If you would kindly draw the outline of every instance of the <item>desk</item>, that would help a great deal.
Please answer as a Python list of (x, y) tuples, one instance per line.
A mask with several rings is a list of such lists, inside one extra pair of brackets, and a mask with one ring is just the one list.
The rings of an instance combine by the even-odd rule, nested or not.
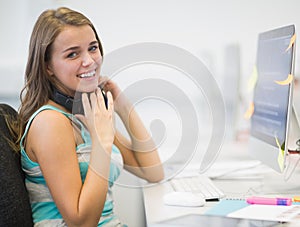
[[(299, 171), (296, 171), (288, 182), (284, 182), (283, 175), (265, 167), (267, 171), (263, 172), (260, 179), (223, 179), (213, 180), (216, 185), (223, 190), (227, 197), (238, 198), (253, 195), (268, 195), (292, 197), (300, 194)], [(163, 204), (163, 195), (173, 190), (169, 185), (170, 184), (163, 183), (149, 187), (144, 187), (143, 192), (145, 211), (147, 223), (149, 225), (165, 220), (186, 214), (195, 213), (203, 214), (219, 202), (207, 202), (204, 207), (191, 208), (183, 207), (167, 206)], [(218, 165), (220, 162), (232, 160), (239, 162), (249, 160), (252, 158), (247, 155), (247, 151), (245, 148), (246, 144), (225, 144), (222, 151), (214, 165)]]

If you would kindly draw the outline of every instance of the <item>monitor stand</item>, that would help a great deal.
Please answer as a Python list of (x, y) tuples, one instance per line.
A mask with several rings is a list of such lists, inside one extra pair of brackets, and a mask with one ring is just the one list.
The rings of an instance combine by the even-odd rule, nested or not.
[[(253, 189), (256, 194), (266, 194), (289, 195), (298, 195), (300, 191), (300, 185), (299, 181), (300, 177), (300, 154), (292, 154), (288, 153), (286, 156), (284, 172), (280, 172), (273, 167), (273, 169), (269, 169), (270, 172), (265, 173), (263, 179), (259, 182), (259, 186)], [(292, 113), (290, 115), (288, 133), (288, 137), (287, 146), (289, 150), (297, 150), (298, 146), (296, 142), (300, 139), (300, 127), (296, 109), (295, 110), (294, 105), (291, 109)], [(274, 152), (272, 149), (272, 152), (269, 152), (268, 155), (272, 155)], [(268, 152), (268, 149), (265, 149), (264, 152)], [(267, 159), (262, 161), (267, 163)]]
[[(289, 121), (289, 126), (288, 137), (287, 146), (288, 152), (286, 156), (285, 168), (284, 173), (284, 177), (286, 181), (289, 181), (289, 179), (294, 177), (292, 176), (296, 174), (296, 172), (300, 172), (300, 168), (299, 164), (300, 158), (300, 129), (299, 120), (295, 106), (293, 104), (292, 111)], [(300, 188), (300, 184), (298, 183), (298, 184)]]
[[(286, 196), (294, 195), (298, 195), (300, 190), (300, 185), (299, 181), (300, 175), (300, 153), (293, 153), (289, 152), (285, 157), (286, 158), (285, 162), (285, 166), (283, 172), (274, 171), (272, 170), (266, 174), (261, 182), (260, 187), (256, 188), (256, 193), (267, 194), (288, 195)], [(300, 150), (300, 142), (298, 146), (296, 141), (300, 140), (300, 127), (296, 109), (295, 109), (293, 105), (292, 112), (290, 115), (289, 123), (287, 147), (289, 151), (295, 151)]]

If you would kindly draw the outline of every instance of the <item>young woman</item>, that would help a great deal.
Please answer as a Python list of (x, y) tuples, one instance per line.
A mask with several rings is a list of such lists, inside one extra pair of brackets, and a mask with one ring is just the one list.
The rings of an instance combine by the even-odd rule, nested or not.
[[(67, 8), (60, 8), (56, 10), (46, 10), (39, 17), (35, 25), (30, 39), (29, 54), (25, 75), (26, 83), (21, 93), (21, 105), (19, 111), (21, 133), (19, 139), (20, 143), (22, 167), (26, 175), (26, 186), (30, 197), (34, 223), (37, 227), (41, 225), (58, 226), (121, 226), (119, 220), (114, 215), (110, 188), (119, 175), (119, 168), (111, 160), (112, 153), (120, 153), (123, 159), (124, 168), (138, 176), (151, 182), (157, 182), (163, 179), (163, 169), (156, 148), (149, 134), (132, 106), (115, 83), (100, 76), (100, 70), (103, 59), (103, 51), (101, 43), (95, 29), (90, 20), (80, 13)], [(114, 111), (118, 114), (129, 134), (130, 141), (114, 129), (113, 117)], [(76, 105), (82, 106), (83, 112), (74, 115)], [(81, 100), (79, 104), (77, 99), (78, 93)]]

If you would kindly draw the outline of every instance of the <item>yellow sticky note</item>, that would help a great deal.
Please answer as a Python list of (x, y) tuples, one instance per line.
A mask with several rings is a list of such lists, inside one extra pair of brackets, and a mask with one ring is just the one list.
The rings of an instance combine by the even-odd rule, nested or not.
[(300, 196), (295, 196), (294, 198), (293, 196), (293, 201), (296, 202), (300, 202)]
[(289, 74), (287, 78), (285, 80), (281, 81), (274, 80), (276, 81), (274, 82), (280, 85), (287, 85), (291, 83), (293, 79), (293, 75), (291, 74)]
[(276, 143), (277, 145), (279, 150), (278, 151), (278, 155), (277, 159), (279, 166), (282, 172), (284, 168), (284, 150), (282, 150), (281, 145), (280, 145), (277, 137), (275, 137)]
[(286, 52), (292, 47), (296, 40), (296, 34), (295, 34), (291, 37), (289, 45), (286, 50)]
[(249, 105), (248, 109), (244, 115), (245, 120), (246, 119), (250, 119), (252, 116), (254, 112), (254, 104), (252, 101)]
[(280, 167), (281, 171), (283, 171), (284, 167), (284, 155), (281, 155), (283, 154), (279, 151), (277, 159), (279, 167)]
[(256, 64), (253, 68), (253, 71), (251, 77), (249, 78), (248, 85), (248, 90), (251, 91), (253, 90), (256, 84), (258, 78), (258, 74)]

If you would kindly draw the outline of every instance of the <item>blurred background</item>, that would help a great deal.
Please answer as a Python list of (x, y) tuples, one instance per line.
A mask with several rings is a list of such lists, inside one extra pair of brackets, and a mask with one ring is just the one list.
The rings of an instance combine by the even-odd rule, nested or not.
[[(110, 0), (86, 1), (76, 0), (0, 0), (0, 26), (1, 30), (0, 41), (0, 102), (8, 103), (17, 109), (19, 105), (19, 94), (24, 84), (24, 73), (27, 57), (30, 34), (37, 18), (44, 9), (66, 6), (82, 12), (92, 20), (100, 36), (106, 54), (128, 45), (144, 42), (158, 42), (174, 45), (187, 51), (201, 60), (211, 73), (220, 88), (226, 105), (227, 126), (226, 138), (233, 139), (239, 139), (244, 132), (248, 130), (249, 122), (243, 118), (252, 97), (252, 91), (247, 88), (255, 63), (257, 39), (259, 33), (276, 28), (292, 24), (296, 26), (296, 34), (300, 24), (300, 2), (296, 0), (229, 0), (225, 1), (213, 0), (156, 0), (148, 1), (134, 0), (120, 1)], [(205, 95), (193, 88), (193, 82), (178, 72), (158, 66), (152, 67), (147, 66), (147, 68), (137, 67), (126, 70), (115, 77), (123, 89), (138, 79), (128, 75), (138, 74), (143, 78), (146, 73), (148, 77), (163, 78), (177, 85), (190, 97), (196, 107), (199, 116), (198, 124), (202, 129), (206, 123), (212, 125), (209, 116), (209, 104), (205, 99)], [(170, 122), (164, 125), (167, 132), (173, 132), (180, 129), (180, 120), (177, 125), (176, 107), (169, 108), (162, 102), (158, 103), (149, 101), (137, 105), (141, 114), (150, 125), (153, 120), (153, 116), (159, 118), (161, 122)], [(120, 215), (132, 226), (143, 226), (145, 220), (142, 212), (138, 217), (127, 213), (120, 208)], [(138, 211), (144, 210), (136, 189), (127, 190), (128, 196), (122, 200), (129, 199), (135, 203)], [(165, 150), (170, 150), (171, 144), (175, 146), (181, 135), (169, 133), (168, 138), (164, 138)], [(295, 77), (299, 78), (300, 68), (298, 61), (300, 52), (296, 45), (296, 54)], [(161, 114), (155, 115), (150, 109), (160, 109), (165, 115)], [(173, 114), (175, 121), (171, 121)], [(210, 130), (207, 128), (201, 132)]]
[[(300, 26), (299, 1), (295, 0), (266, 0), (262, 1), (258, 0), (247, 1), (233, 0), (222, 1), (212, 0), (189, 0), (183, 1), (175, 0), (166, 0), (140, 1), (136, 0), (118, 1), (66, 0), (0, 0), (0, 26), (1, 30), (0, 43), (0, 101), (10, 103), (17, 108), (19, 104), (18, 96), (24, 82), (23, 77), (27, 55), (28, 44), (33, 25), (40, 13), (46, 9), (67, 6), (80, 11), (90, 18), (95, 25), (102, 40), (105, 54), (124, 46), (141, 42), (160, 42), (170, 44), (185, 49), (200, 59), (208, 68), (218, 83), (226, 101), (227, 111), (234, 114), (228, 114), (230, 122), (235, 113), (237, 107), (242, 113), (248, 108), (248, 100), (251, 95), (247, 88), (248, 81), (252, 73), (255, 62), (257, 36), (260, 32), (291, 24), (296, 25), (296, 30)], [(299, 65), (296, 64), (295, 70), (296, 78), (299, 73)], [(300, 52), (296, 51), (296, 63)], [(241, 128), (244, 124), (238, 124)]]

